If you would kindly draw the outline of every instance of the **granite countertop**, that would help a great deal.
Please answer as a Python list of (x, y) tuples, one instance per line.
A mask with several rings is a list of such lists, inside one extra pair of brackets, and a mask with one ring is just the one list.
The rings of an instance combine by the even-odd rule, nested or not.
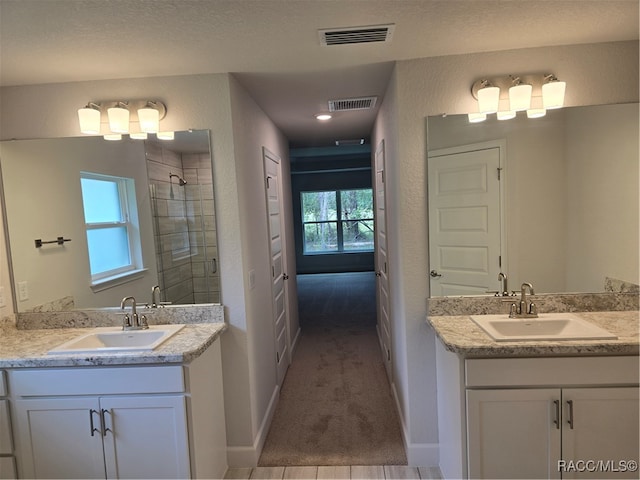
[(53, 348), (82, 334), (89, 332), (88, 328), (18, 329), (13, 326), (3, 326), (0, 330), (0, 368), (50, 367), (93, 366), (147, 364), (189, 363), (203, 353), (226, 329), (227, 325), (222, 322), (187, 324), (180, 331), (152, 351), (145, 352), (100, 353), (92, 354), (64, 354), (48, 355), (47, 352)]
[(573, 312), (574, 315), (601, 327), (618, 336), (616, 340), (528, 341), (496, 342), (466, 315), (428, 317), (427, 322), (434, 330), (446, 349), (467, 358), (492, 357), (567, 356), (592, 355), (638, 355), (640, 351), (639, 318), (639, 311), (604, 311), (602, 312)]

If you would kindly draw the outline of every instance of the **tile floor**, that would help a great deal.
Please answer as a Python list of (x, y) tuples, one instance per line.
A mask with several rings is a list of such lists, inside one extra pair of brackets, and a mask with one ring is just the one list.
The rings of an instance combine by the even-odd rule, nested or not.
[(299, 466), (277, 467), (231, 468), (226, 472), (225, 479), (267, 479), (271, 480), (300, 479), (315, 479), (319, 480), (332, 479), (357, 479), (361, 480), (378, 479), (388, 480), (393, 479), (419, 479), (440, 480), (442, 477), (438, 467), (411, 467), (399, 465), (386, 465), (384, 466)]

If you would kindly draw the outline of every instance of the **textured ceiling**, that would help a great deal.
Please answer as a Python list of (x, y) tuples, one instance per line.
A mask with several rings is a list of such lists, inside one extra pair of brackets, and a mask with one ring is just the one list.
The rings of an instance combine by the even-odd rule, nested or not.
[[(0, 85), (17, 85), (188, 74), (234, 72), (259, 103), (295, 144), (313, 135), (314, 122), (292, 120), (295, 112), (298, 118), (309, 118), (331, 98), (383, 94), (394, 60), (542, 46), (563, 45), (638, 39), (638, 0), (511, 0), (507, 1), (487, 0), (0, 0)], [(340, 46), (320, 46), (317, 29), (383, 24), (396, 24), (392, 43)], [(344, 138), (370, 131), (373, 115), (360, 112), (339, 126)], [(317, 141), (326, 141), (329, 137), (316, 131)]]

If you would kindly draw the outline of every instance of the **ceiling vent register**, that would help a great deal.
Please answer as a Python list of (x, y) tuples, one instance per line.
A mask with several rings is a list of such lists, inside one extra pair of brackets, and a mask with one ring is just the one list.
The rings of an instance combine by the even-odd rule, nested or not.
[(344, 111), (365, 110), (373, 108), (376, 104), (377, 98), (376, 96), (370, 96), (368, 97), (363, 97), (346, 99), (332, 100), (328, 100), (328, 107), (330, 112)]
[(390, 42), (393, 35), (394, 27), (393, 23), (388, 25), (382, 25), (358, 27), (352, 27), (336, 29), (324, 29), (318, 31), (321, 45), (329, 46), (330, 45), (344, 45), (383, 42)]

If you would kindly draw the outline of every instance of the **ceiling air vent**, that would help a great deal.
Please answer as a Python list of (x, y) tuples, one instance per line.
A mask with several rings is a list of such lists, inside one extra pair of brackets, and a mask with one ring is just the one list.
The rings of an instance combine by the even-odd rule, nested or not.
[(336, 29), (328, 29), (318, 30), (321, 45), (340, 45), (383, 42), (390, 42), (394, 31), (394, 23), (387, 25), (382, 25), (358, 27), (351, 27)]
[(375, 96), (371, 96), (369, 97), (363, 97), (346, 99), (334, 100), (329, 100), (328, 102), (329, 112), (344, 111), (361, 110), (370, 109), (374, 107), (376, 103), (377, 97)]

